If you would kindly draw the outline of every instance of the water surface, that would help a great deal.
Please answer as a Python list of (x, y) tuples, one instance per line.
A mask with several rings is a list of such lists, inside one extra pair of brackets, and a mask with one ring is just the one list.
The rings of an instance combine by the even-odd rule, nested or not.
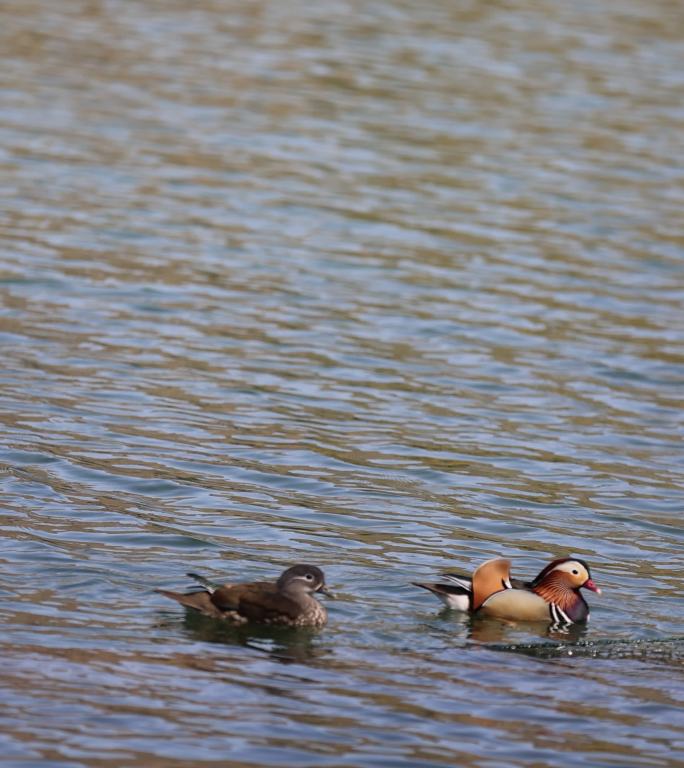
[[(3, 4), (0, 28), (0, 243), (2, 474), (0, 593), (2, 640), (0, 763), (12, 767), (311, 766), (677, 766), (684, 760), (682, 659), (684, 287), (681, 4), (666, 0), (585, 2), (299, 2), (19, 0)], [(498, 553), (512, 557), (518, 575), (533, 575), (548, 559), (569, 553), (588, 559), (605, 594), (590, 597), (592, 621), (566, 635), (440, 613), (438, 602), (409, 583), (472, 567)], [(301, 561), (319, 564), (339, 596), (322, 633), (232, 629), (189, 616), (151, 591), (156, 586), (183, 588), (187, 570), (233, 579), (270, 577)]]

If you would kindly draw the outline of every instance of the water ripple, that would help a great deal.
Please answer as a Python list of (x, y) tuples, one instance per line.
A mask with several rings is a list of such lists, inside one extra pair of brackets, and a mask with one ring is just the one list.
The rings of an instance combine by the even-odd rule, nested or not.
[[(502, 4), (297, 2), (90, 3), (9, 2), (2, 27), (0, 272), (2, 549), (0, 587), (3, 646), (1, 751), (8, 765), (247, 766), (558, 766), (676, 766), (682, 759), (682, 405), (684, 370), (682, 195), (676, 158), (681, 156), (681, 7), (670, 1), (611, 0), (599, 7), (554, 2)], [(534, 574), (547, 559), (570, 552), (589, 559), (604, 595), (590, 596), (593, 621), (570, 636), (447, 614), (409, 583), (506, 553), (520, 576)], [(230, 579), (271, 577), (295, 560), (319, 563), (338, 594), (323, 633), (232, 628), (184, 615), (151, 592), (158, 585), (182, 588), (187, 570)]]

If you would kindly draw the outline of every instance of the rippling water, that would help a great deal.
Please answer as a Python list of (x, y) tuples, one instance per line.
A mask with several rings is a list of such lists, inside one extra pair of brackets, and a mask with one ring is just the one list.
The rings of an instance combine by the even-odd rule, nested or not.
[[(681, 3), (666, 0), (589, 2), (301, 2), (10, 0), (0, 10), (0, 164), (2, 480), (0, 599), (2, 642), (0, 763), (9, 766), (407, 766), (676, 766), (684, 760), (683, 495), (684, 278)], [(591, 597), (592, 623), (565, 636), (440, 613), (438, 602), (408, 584), (446, 570), (467, 570), (499, 552), (511, 556), (519, 575), (533, 574), (550, 558), (571, 552), (588, 560), (605, 594)], [(189, 615), (152, 593), (154, 586), (184, 587), (189, 569), (227, 578), (269, 577), (299, 560), (320, 564), (337, 593), (328, 628), (318, 633), (226, 628)]]

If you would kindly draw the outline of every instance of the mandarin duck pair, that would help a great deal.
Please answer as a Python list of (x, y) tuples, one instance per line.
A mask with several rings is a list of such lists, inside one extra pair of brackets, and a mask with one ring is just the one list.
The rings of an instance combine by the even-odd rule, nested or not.
[[(414, 583), (437, 595), (448, 608), (515, 621), (547, 621), (558, 627), (589, 620), (589, 607), (580, 593), (580, 587), (601, 593), (591, 577), (588, 565), (580, 559), (563, 558), (550, 563), (530, 583), (510, 578), (510, 561), (499, 558), (482, 563), (474, 572), (472, 578), (458, 574), (447, 574), (441, 583)], [(316, 566), (296, 565), (284, 571), (276, 582), (258, 582), (218, 585), (196, 574), (187, 574), (203, 585), (203, 589), (187, 593), (178, 593), (160, 589), (156, 591), (188, 608), (210, 617), (222, 619), (235, 624), (255, 623), (293, 627), (323, 627), (327, 621), (327, 610), (313, 595), (319, 593), (333, 597), (326, 587), (324, 573)]]

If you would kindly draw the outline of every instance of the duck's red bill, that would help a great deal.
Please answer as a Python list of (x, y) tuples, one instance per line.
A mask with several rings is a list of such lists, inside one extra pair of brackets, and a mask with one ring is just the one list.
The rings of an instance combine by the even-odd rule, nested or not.
[(582, 586), (585, 588), (590, 590), (598, 594), (601, 594), (601, 589), (594, 583), (592, 579), (588, 579)]

